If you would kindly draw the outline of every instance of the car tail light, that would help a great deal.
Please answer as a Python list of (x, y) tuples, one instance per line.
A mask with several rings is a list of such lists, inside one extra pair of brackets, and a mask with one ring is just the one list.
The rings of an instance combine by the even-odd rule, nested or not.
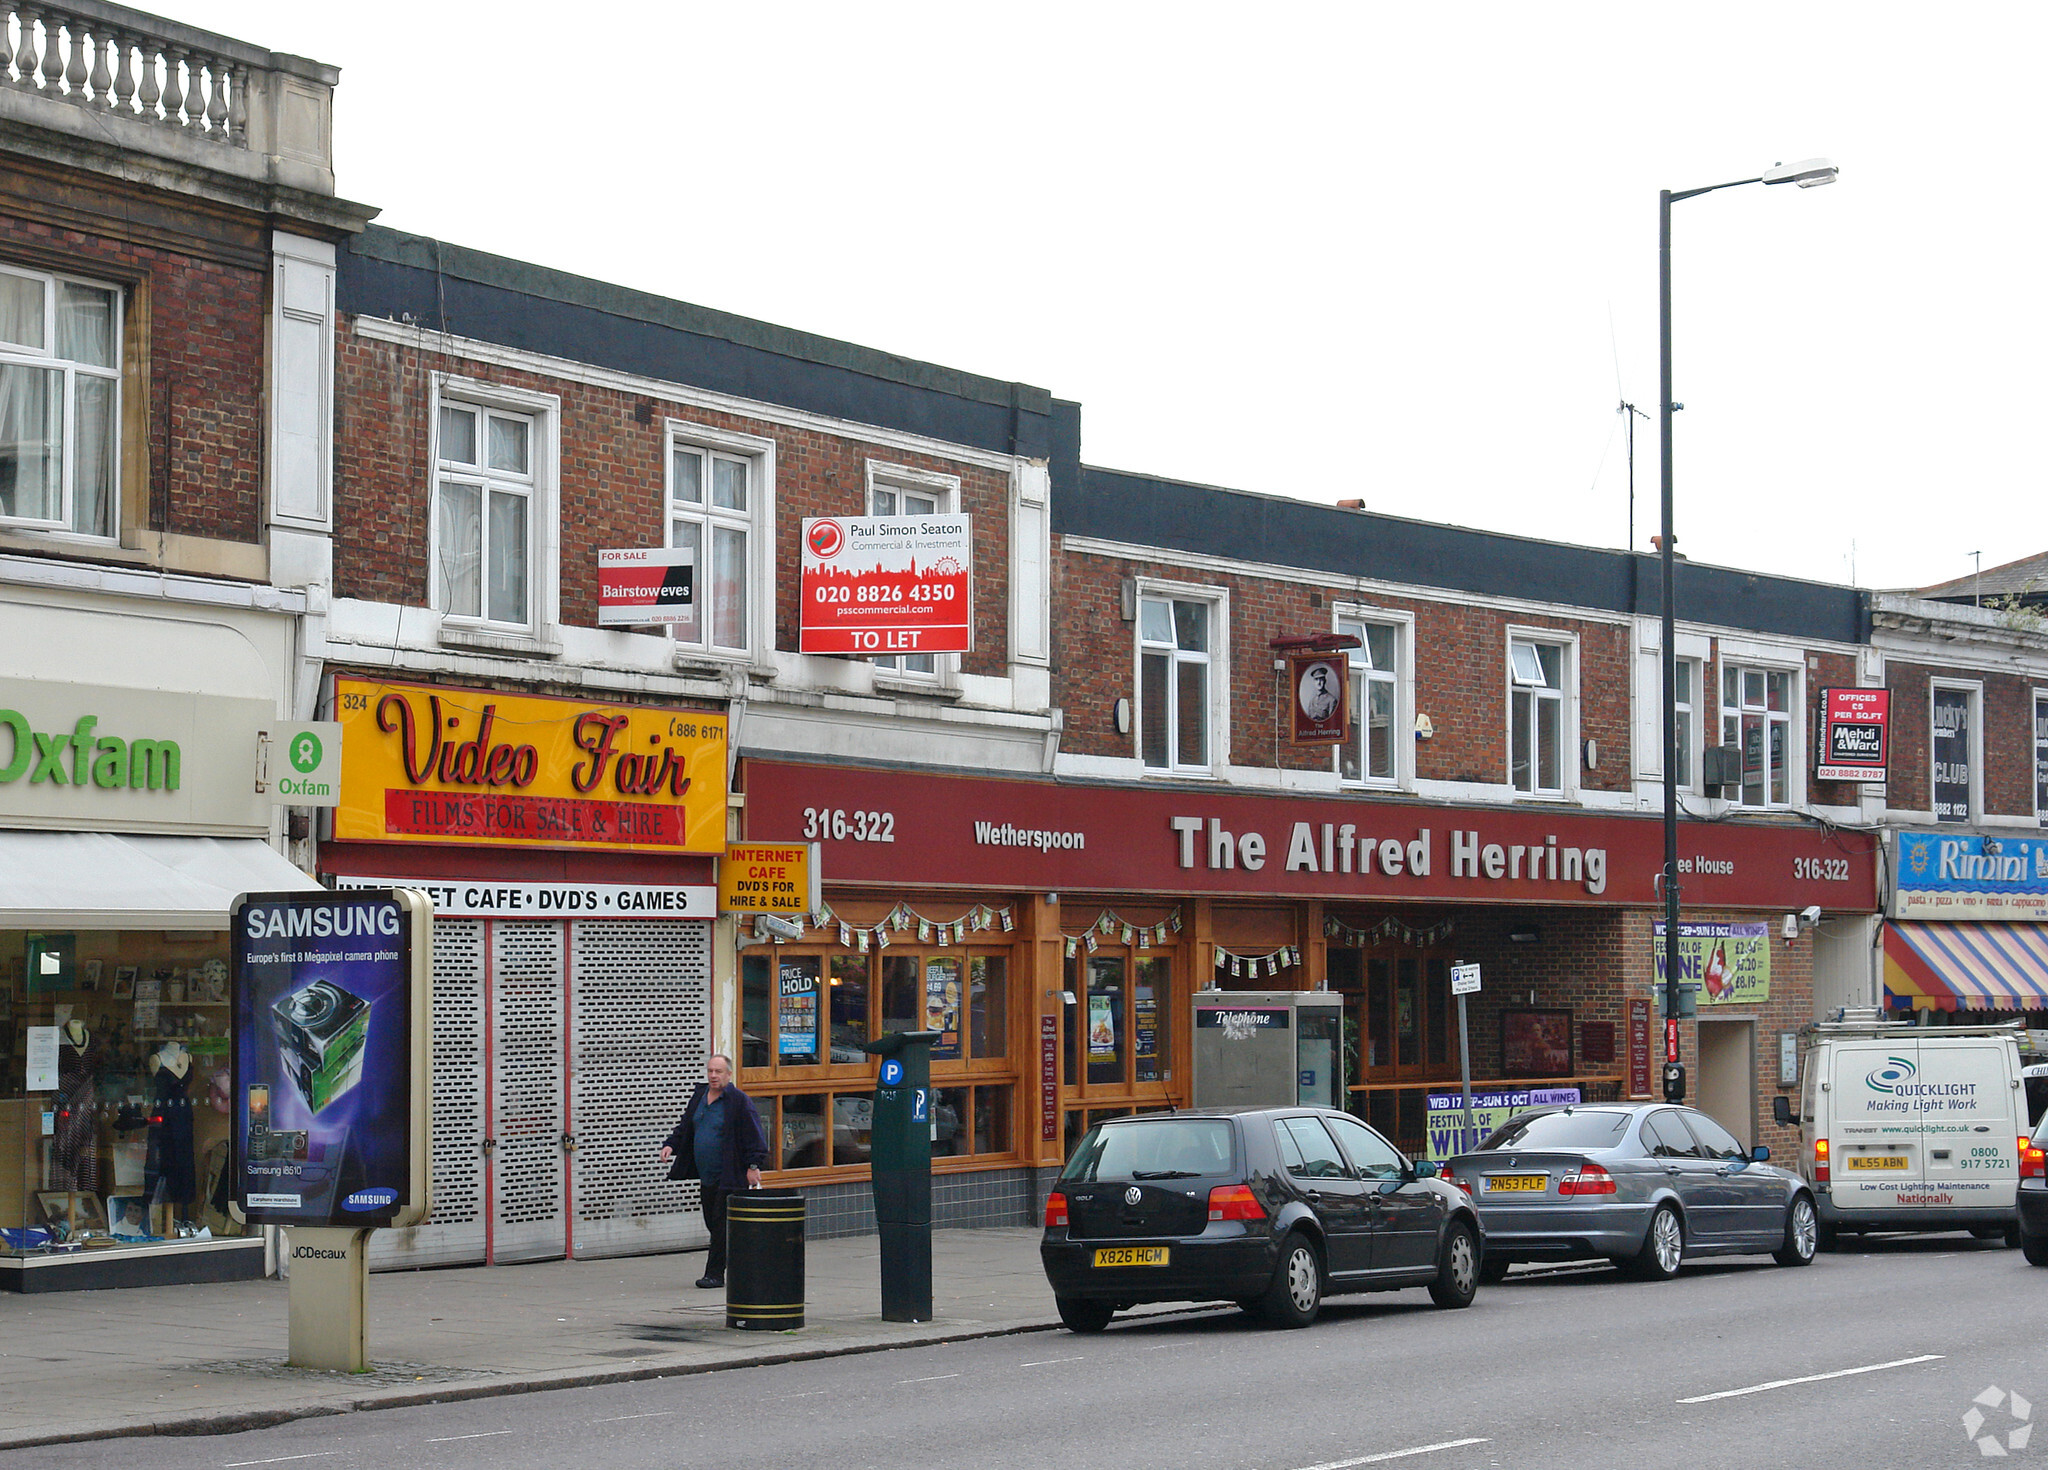
[(1818, 1183), (1831, 1182), (1829, 1141), (1825, 1138), (1817, 1138), (1814, 1143), (1813, 1182)]
[(1266, 1212), (1249, 1186), (1241, 1185), (1215, 1186), (1210, 1190), (1208, 1204), (1208, 1217), (1210, 1221), (1261, 1220), (1267, 1218)]
[(1048, 1193), (1045, 1207), (1044, 1224), (1046, 1228), (1062, 1228), (1068, 1226), (1068, 1206), (1064, 1194), (1058, 1191)]
[(1574, 1173), (1566, 1175), (1558, 1183), (1558, 1193), (1563, 1196), (1613, 1195), (1616, 1191), (1616, 1184), (1612, 1175), (1603, 1167), (1593, 1163), (1582, 1163)]
[(1472, 1197), (1475, 1193), (1471, 1181), (1462, 1177), (1450, 1175), (1444, 1175), (1445, 1181)]
[(2027, 1138), (2020, 1141), (2019, 1157), (2021, 1178), (2048, 1179), (2048, 1153)]

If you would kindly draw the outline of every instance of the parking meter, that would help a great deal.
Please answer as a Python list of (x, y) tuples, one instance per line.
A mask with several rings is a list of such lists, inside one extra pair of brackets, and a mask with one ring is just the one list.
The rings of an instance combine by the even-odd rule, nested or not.
[(882, 1316), (885, 1321), (922, 1322), (932, 1319), (930, 1146), (933, 1117), (933, 1091), (929, 1084), (929, 1049), (941, 1032), (889, 1032), (866, 1044), (864, 1051), (882, 1058), (872, 1113), (871, 1154), (873, 1197), (880, 1238)]

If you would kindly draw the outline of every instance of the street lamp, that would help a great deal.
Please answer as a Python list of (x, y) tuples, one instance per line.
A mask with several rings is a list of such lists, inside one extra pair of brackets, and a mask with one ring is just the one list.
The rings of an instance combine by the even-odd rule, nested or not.
[(1684, 1101), (1686, 1076), (1678, 1060), (1678, 1018), (1680, 1010), (1678, 840), (1677, 725), (1674, 587), (1673, 485), (1673, 403), (1670, 244), (1671, 206), (1675, 202), (1724, 189), (1759, 183), (1770, 185), (1791, 183), (1805, 189), (1835, 182), (1838, 168), (1826, 159), (1811, 159), (1788, 165), (1778, 164), (1756, 177), (1682, 191), (1661, 190), (1659, 230), (1661, 476), (1661, 611), (1663, 682), (1664, 863), (1662, 881), (1665, 910), (1664, 940), (1666, 1063), (1663, 1072), (1663, 1091), (1668, 1102)]

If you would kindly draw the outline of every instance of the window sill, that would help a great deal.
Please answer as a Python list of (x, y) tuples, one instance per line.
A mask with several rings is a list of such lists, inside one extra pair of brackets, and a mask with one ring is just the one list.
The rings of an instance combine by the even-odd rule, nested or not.
[(438, 631), (438, 642), (445, 647), (510, 654), (515, 656), (554, 659), (561, 658), (563, 648), (558, 640), (540, 638), (529, 633), (500, 631), (443, 621)]
[(731, 654), (709, 653), (697, 649), (679, 648), (672, 654), (671, 666), (679, 673), (715, 678), (728, 678), (737, 672), (763, 682), (773, 677), (774, 670), (754, 664), (748, 654), (737, 652)]
[(889, 676), (877, 672), (873, 679), (873, 691), (879, 695), (923, 698), (945, 702), (957, 702), (963, 698), (962, 690), (941, 683)]

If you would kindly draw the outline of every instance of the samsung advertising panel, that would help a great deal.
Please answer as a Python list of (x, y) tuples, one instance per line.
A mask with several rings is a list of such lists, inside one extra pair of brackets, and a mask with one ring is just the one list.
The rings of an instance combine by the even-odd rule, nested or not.
[(233, 910), (232, 951), (236, 1013), (233, 1088), (236, 1194), (250, 1222), (357, 1229), (415, 1224), (426, 1215), (432, 906), (424, 894), (409, 889), (365, 889), (345, 892), (246, 894)]

